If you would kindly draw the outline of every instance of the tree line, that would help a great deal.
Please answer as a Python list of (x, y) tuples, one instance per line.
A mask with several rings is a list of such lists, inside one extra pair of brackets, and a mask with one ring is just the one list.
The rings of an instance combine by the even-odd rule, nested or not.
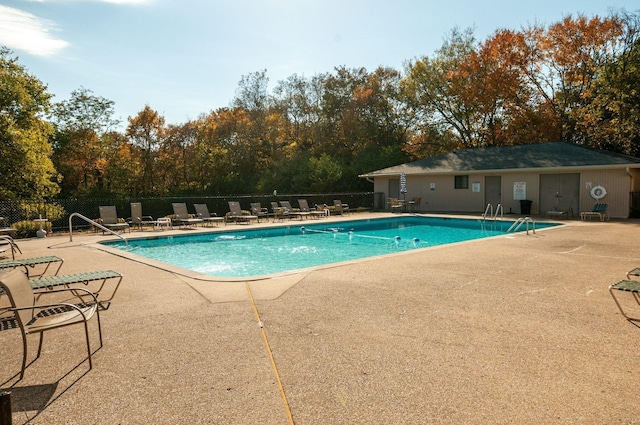
[(332, 71), (306, 78), (295, 74), (277, 83), (271, 92), (266, 69), (242, 77), (230, 105), (201, 115), (198, 119), (177, 125), (167, 125), (164, 117), (147, 104), (137, 115), (128, 118), (125, 131), (114, 130), (120, 123), (113, 118), (115, 103), (82, 87), (72, 92), (69, 100), (55, 103), (45, 84), (29, 73), (8, 48), (0, 48), (0, 148), (4, 159), (0, 163), (0, 199), (125, 196), (132, 197), (220, 194), (308, 193), (371, 190), (371, 184), (357, 175), (370, 171), (463, 148), (538, 143), (559, 140), (640, 157), (640, 20), (637, 13), (615, 12), (606, 17), (569, 16), (549, 25), (534, 24), (520, 30), (500, 29), (483, 41), (476, 40), (473, 31), (454, 28), (434, 55), (409, 60), (401, 71), (386, 67), (374, 69), (337, 67)]

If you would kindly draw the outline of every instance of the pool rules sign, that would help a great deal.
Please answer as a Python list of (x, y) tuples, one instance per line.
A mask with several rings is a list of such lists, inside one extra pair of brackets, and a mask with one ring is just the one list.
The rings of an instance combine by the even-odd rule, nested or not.
[(526, 199), (526, 182), (514, 182), (514, 192), (513, 199), (516, 200), (522, 200)]

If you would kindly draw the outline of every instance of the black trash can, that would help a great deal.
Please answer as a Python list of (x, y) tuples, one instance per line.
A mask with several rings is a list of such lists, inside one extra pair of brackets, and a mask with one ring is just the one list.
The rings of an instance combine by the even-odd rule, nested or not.
[(526, 215), (531, 214), (531, 209), (532, 201), (530, 200), (519, 200), (520, 204), (521, 214)]

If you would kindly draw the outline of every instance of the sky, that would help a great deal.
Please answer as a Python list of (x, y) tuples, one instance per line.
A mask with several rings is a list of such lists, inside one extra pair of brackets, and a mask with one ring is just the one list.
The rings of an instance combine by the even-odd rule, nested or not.
[(280, 82), (295, 74), (309, 79), (315, 75), (333, 72), (336, 67), (365, 68), (371, 72), (381, 65), (402, 71), (409, 61), (427, 56), (433, 57), (453, 28), (473, 28), (477, 40), (482, 41), (501, 28), (517, 30), (532, 24), (550, 25), (569, 15), (608, 16), (613, 11), (639, 11), (638, 0), (540, 0), (523, 2), (511, 0), (49, 0), (0, 0), (0, 45), (8, 47), (28, 71), (46, 85), (55, 102), (68, 100), (72, 91), (83, 88), (114, 102), (114, 119), (120, 120), (123, 127), (147, 105), (165, 117), (167, 124), (182, 124), (214, 110), (231, 105), (242, 76), (266, 70), (270, 91)]

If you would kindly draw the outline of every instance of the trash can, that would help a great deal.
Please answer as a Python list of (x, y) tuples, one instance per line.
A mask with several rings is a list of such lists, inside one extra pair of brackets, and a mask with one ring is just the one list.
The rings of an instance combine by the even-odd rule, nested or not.
[(521, 214), (526, 215), (531, 214), (531, 209), (532, 201), (530, 200), (519, 200), (520, 204)]

